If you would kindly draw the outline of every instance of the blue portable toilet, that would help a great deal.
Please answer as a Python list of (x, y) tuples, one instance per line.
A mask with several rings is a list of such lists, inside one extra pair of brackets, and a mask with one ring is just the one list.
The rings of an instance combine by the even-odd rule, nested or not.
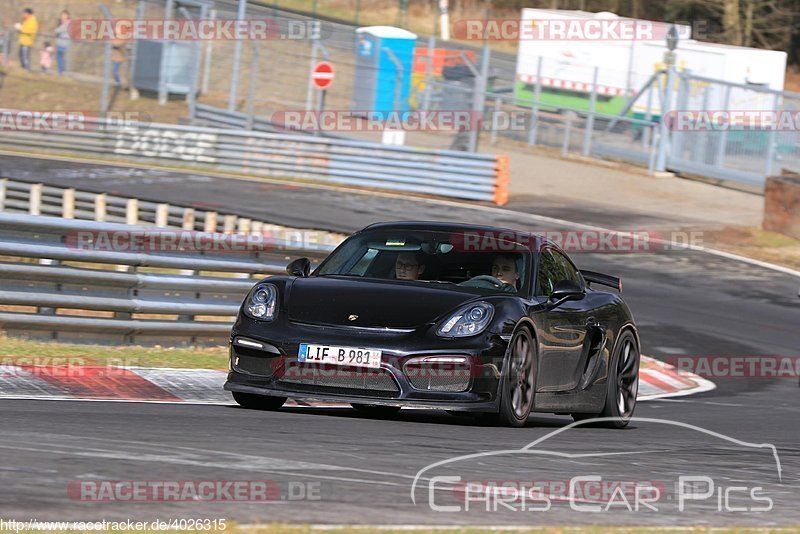
[(382, 112), (396, 111), (401, 112), (408, 111), (412, 71), (413, 56), (417, 35), (403, 29), (389, 26), (371, 26), (358, 28), (355, 33), (357, 41), (354, 86), (351, 110), (357, 112), (374, 112), (373, 117)]

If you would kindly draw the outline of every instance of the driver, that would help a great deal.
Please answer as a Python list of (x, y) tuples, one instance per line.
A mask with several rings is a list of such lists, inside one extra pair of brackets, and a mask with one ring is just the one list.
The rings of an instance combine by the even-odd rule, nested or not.
[(395, 265), (395, 278), (401, 280), (417, 280), (421, 276), (425, 269), (425, 265), (421, 262), (418, 254), (414, 252), (402, 252), (398, 254)]
[(517, 288), (519, 278), (519, 274), (516, 265), (516, 258), (511, 254), (498, 254), (493, 261), (490, 275), (505, 283)]

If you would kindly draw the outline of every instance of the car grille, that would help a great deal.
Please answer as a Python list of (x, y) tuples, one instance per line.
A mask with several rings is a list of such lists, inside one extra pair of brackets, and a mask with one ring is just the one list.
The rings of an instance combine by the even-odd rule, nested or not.
[(413, 387), (419, 390), (453, 392), (460, 392), (468, 389), (470, 381), (470, 363), (456, 364), (449, 363), (445, 364), (439, 363), (414, 362), (405, 365), (404, 370), (406, 376)]
[(383, 369), (350, 369), (338, 367), (333, 368), (314, 366), (303, 366), (291, 365), (283, 376), (278, 380), (279, 384), (291, 385), (295, 389), (300, 389), (310, 391), (321, 391), (325, 389), (340, 390), (335, 392), (345, 394), (354, 392), (360, 395), (366, 394), (385, 397), (394, 397), (401, 391), (391, 373)]
[(242, 353), (246, 351), (239, 350), (239, 353), (234, 355), (233, 364), (234, 370), (241, 373), (264, 377), (269, 377), (273, 376), (274, 366), (277, 361), (275, 357), (251, 356)]

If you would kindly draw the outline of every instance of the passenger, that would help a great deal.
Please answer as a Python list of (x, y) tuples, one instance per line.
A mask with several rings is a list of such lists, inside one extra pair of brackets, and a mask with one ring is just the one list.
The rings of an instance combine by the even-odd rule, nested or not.
[(419, 255), (415, 252), (402, 252), (398, 254), (395, 265), (395, 271), (396, 279), (403, 280), (417, 280), (423, 273), (425, 269), (425, 265), (420, 260)]

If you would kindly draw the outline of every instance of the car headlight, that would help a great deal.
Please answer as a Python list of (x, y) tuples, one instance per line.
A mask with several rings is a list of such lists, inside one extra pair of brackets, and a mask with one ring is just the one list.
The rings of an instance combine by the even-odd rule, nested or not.
[(248, 294), (244, 308), (247, 315), (253, 318), (261, 320), (274, 320), (277, 309), (277, 288), (271, 284), (259, 284)]
[(442, 323), (437, 330), (437, 335), (444, 337), (465, 337), (475, 335), (481, 333), (489, 325), (494, 314), (494, 307), (490, 304), (486, 302), (478, 302), (463, 306)]

